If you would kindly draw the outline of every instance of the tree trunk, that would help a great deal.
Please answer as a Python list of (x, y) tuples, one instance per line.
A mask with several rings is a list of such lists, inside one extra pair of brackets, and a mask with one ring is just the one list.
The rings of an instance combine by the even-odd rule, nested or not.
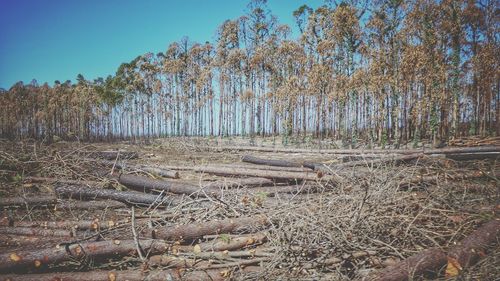
[(171, 226), (164, 226), (158, 229), (153, 230), (151, 235), (155, 238), (166, 240), (188, 240), (200, 238), (206, 235), (251, 232), (260, 229), (262, 229), (269, 225), (269, 221), (267, 217), (263, 216), (256, 216), (254, 217), (248, 217), (227, 219), (218, 221), (212, 221), (201, 223), (196, 223), (184, 225)]

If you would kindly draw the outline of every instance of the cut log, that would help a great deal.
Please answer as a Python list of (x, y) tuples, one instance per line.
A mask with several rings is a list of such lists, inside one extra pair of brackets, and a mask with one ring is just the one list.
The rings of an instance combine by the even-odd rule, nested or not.
[(414, 278), (425, 275), (435, 276), (439, 271), (443, 269), (447, 262), (446, 254), (441, 249), (432, 248), (412, 256), (392, 266), (390, 266), (370, 276), (365, 280), (388, 281), (399, 281), (414, 280)]
[(10, 227), (0, 227), (0, 235), (16, 235), (31, 236), (54, 237), (73, 237), (73, 232), (69, 230), (53, 229), (47, 229), (32, 227)]
[(228, 239), (217, 238), (207, 242), (203, 242), (196, 245), (172, 245), (172, 251), (177, 252), (186, 252), (190, 253), (194, 252), (194, 247), (199, 246), (200, 251), (229, 251), (241, 249), (246, 247), (251, 246), (259, 245), (267, 241), (267, 237), (262, 233), (257, 233), (244, 236), (232, 237)]
[(148, 206), (153, 205), (164, 206), (170, 206), (178, 204), (178, 200), (171, 197), (148, 194), (132, 191), (121, 191), (106, 189), (98, 189), (85, 186), (69, 185), (56, 185), (55, 190), (56, 194), (62, 197), (80, 200), (90, 200), (98, 198), (101, 199), (109, 199), (128, 204)]
[(195, 169), (196, 172), (203, 173), (218, 175), (223, 176), (239, 176), (258, 177), (271, 179), (293, 181), (293, 180), (302, 181), (307, 180), (312, 181), (316, 181), (320, 180), (325, 181), (333, 181), (335, 177), (331, 176), (323, 176), (314, 172), (301, 172), (303, 173), (296, 172), (274, 171), (255, 170), (247, 169), (230, 168), (218, 167), (202, 167)]
[(22, 207), (26, 206), (30, 208), (33, 207), (42, 206), (53, 205), (57, 203), (57, 199), (55, 196), (51, 195), (36, 195), (38, 196), (26, 197), (14, 197), (0, 198), (0, 207), (8, 207), (6, 206), (15, 207)]
[[(68, 246), (57, 246), (52, 248), (24, 250), (19, 251), (5, 252), (0, 255), (0, 272), (4, 272), (15, 269), (20, 268), (26, 269), (31, 268), (40, 268), (44, 265), (50, 265), (76, 259), (89, 258), (112, 258), (121, 256), (134, 254), (136, 251), (136, 245), (134, 240), (114, 240), (110, 241), (88, 242), (86, 243), (72, 244)], [(163, 253), (168, 249), (169, 245), (163, 241), (153, 240), (145, 240), (139, 242), (143, 250), (152, 254)]]
[(281, 167), (303, 167), (303, 164), (299, 163), (292, 162), (284, 160), (268, 159), (264, 159), (256, 157), (250, 155), (246, 155), (242, 157), (242, 162), (245, 162), (260, 165), (276, 166)]
[(205, 193), (201, 192), (199, 187), (186, 183), (170, 181), (163, 180), (153, 179), (146, 177), (131, 175), (122, 174), (118, 176), (118, 182), (129, 188), (136, 190), (143, 191), (163, 191), (176, 194), (196, 195), (194, 194), (202, 195), (206, 194), (214, 196), (218, 196), (220, 191), (218, 189), (210, 188), (205, 188)]
[(270, 180), (271, 179), (261, 178), (251, 177), (249, 178), (228, 178), (207, 184), (203, 187), (208, 188), (229, 188), (246, 187), (265, 186), (274, 185), (274, 181)]
[(69, 220), (61, 221), (18, 221), (0, 220), (0, 226), (20, 227), (31, 228), (54, 229), (67, 229), (90, 230), (94, 230), (105, 229), (129, 223), (128, 218), (127, 220), (117, 221), (110, 220), (106, 221), (101, 221), (97, 219), (86, 221), (73, 221)]
[(142, 272), (141, 270), (111, 271), (102, 271), (104, 270), (85, 272), (71, 272), (53, 273), (31, 274), (12, 274), (0, 276), (0, 281), (52, 281), (56, 280), (73, 281), (141, 281), (145, 280), (152, 281), (178, 280), (189, 281), (215, 281), (228, 280), (224, 277), (225, 272), (222, 270), (205, 270), (183, 271), (172, 269), (163, 269), (161, 270)]
[(225, 147), (202, 147), (201, 149), (207, 150), (224, 151), (249, 151), (268, 152), (291, 153), (310, 153), (333, 154), (390, 154), (394, 153), (401, 154), (413, 154), (417, 153), (430, 154), (468, 153), (479, 152), (500, 152), (500, 146), (468, 147), (454, 147), (435, 149), (301, 149), (285, 148), (263, 147), (245, 147), (227, 146)]
[(464, 239), (452, 247), (448, 252), (448, 257), (453, 259), (457, 263), (453, 265), (460, 270), (475, 264), (479, 259), (486, 255), (490, 247), (498, 242), (500, 238), (500, 219), (495, 219), (480, 227)]
[(260, 230), (268, 226), (270, 222), (266, 216), (256, 216), (254, 217), (248, 217), (227, 219), (218, 221), (212, 221), (201, 223), (196, 223), (184, 225), (166, 226), (153, 230), (151, 235), (155, 238), (174, 241), (183, 240), (190, 240), (203, 237), (205, 235), (252, 232), (253, 231)]
[[(273, 171), (299, 172), (311, 172), (312, 168), (309, 168), (305, 166), (303, 167), (286, 167), (274, 166), (260, 165), (256, 165), (244, 163), (234, 163), (230, 164), (217, 164), (217, 167), (226, 167), (244, 169), (260, 170)], [(194, 167), (193, 170), (196, 168), (198, 167)], [(208, 167), (206, 166), (201, 166), (204, 167)], [(307, 165), (306, 163), (303, 165)]]

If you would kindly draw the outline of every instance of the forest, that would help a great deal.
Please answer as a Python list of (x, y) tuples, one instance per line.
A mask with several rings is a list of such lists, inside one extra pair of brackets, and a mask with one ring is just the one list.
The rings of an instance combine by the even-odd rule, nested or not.
[(267, 6), (266, 0), (251, 0), (243, 15), (223, 22), (217, 29), (215, 42), (193, 42), (186, 37), (177, 42), (171, 42), (164, 52), (143, 54), (119, 66), (115, 74), (104, 78), (87, 79), (80, 73), (74, 83), (70, 81), (39, 84), (35, 79), (29, 84), (18, 83), (0, 92), (0, 136), (12, 139), (41, 139), (50, 142), (55, 139), (91, 141), (154, 138), (172, 136), (240, 136), (252, 138), (259, 136), (281, 136), (285, 144), (291, 139), (301, 141), (312, 138), (341, 140), (355, 145), (360, 140), (372, 143), (397, 145), (427, 140), (435, 143), (469, 135), (496, 136), (500, 134), (500, 29), (498, 1), (488, 0), (432, 0), (328, 1), (315, 10), (305, 4), (292, 11), (296, 25), (292, 27), (280, 23)]

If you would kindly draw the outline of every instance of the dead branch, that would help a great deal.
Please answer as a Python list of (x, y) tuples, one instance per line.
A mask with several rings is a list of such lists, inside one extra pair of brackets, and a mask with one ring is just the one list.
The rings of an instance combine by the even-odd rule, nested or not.
[(86, 186), (68, 185), (61, 185), (63, 184), (55, 186), (55, 191), (58, 196), (81, 200), (90, 200), (98, 198), (101, 199), (109, 199), (128, 204), (133, 204), (147, 206), (154, 204), (161, 206), (169, 206), (178, 204), (178, 200), (170, 197), (141, 193), (133, 191), (121, 191), (106, 189), (91, 188)]

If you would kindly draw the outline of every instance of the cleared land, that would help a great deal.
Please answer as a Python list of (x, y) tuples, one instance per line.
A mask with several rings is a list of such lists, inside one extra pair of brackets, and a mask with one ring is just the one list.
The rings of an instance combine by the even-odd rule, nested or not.
[(499, 198), (500, 150), (498, 138), (453, 141), (453, 146), (440, 149), (372, 150), (365, 149), (345, 150), (288, 147), (250, 146), (242, 141), (171, 138), (142, 145), (125, 143), (105, 144), (58, 143), (54, 144), (0, 142), (0, 280), (169, 280), (285, 279), (366, 280), (410, 280), (459, 276), (465, 280), (490, 280), (499, 275), (500, 202)]

